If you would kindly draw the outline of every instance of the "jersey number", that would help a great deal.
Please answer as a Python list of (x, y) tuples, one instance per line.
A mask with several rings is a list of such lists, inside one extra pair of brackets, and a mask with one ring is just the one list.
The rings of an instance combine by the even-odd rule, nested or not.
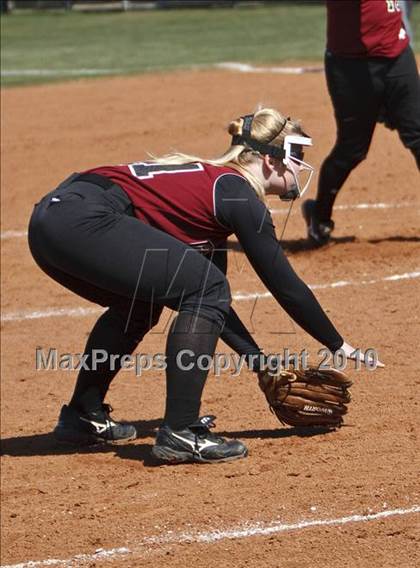
[(128, 165), (129, 168), (132, 175), (140, 179), (152, 178), (156, 175), (166, 174), (185, 173), (189, 172), (202, 171), (203, 167), (201, 163), (193, 163), (177, 165), (166, 165), (143, 162), (137, 162)]

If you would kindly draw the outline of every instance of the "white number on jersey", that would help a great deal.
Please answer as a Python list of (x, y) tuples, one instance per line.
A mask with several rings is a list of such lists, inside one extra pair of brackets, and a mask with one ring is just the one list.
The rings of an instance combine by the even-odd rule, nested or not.
[(387, 5), (387, 11), (390, 13), (398, 12), (400, 11), (399, 0), (385, 0)]
[(128, 164), (128, 166), (132, 175), (140, 179), (152, 178), (156, 175), (192, 172), (203, 170), (203, 166), (199, 163), (193, 163), (177, 165), (165, 165), (153, 163), (141, 162)]

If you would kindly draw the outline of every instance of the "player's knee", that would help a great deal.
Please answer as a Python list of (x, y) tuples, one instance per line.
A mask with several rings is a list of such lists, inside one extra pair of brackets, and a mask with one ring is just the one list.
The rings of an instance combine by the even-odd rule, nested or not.
[(347, 150), (339, 149), (333, 154), (333, 158), (336, 165), (340, 170), (350, 171), (357, 167), (360, 163), (366, 159), (368, 152), (368, 150), (364, 148), (354, 149), (351, 152)]
[(217, 270), (209, 279), (206, 285), (201, 292), (199, 301), (201, 309), (214, 311), (220, 313), (225, 317), (229, 312), (232, 299), (229, 282), (223, 273)]
[(219, 309), (226, 315), (229, 313), (232, 300), (231, 292), (229, 283), (226, 277), (225, 277), (219, 282), (217, 294), (218, 298)]
[(232, 299), (229, 284), (224, 274), (220, 271), (216, 269), (210, 272), (206, 284), (198, 291), (184, 298), (179, 309), (183, 311), (197, 314), (199, 313), (204, 317), (219, 324), (222, 327), (229, 312)]
[(162, 310), (160, 307), (151, 303), (138, 302), (133, 305), (123, 304), (120, 306), (114, 306), (109, 309), (107, 313), (107, 319), (109, 324), (115, 328), (123, 330), (125, 335), (130, 338), (137, 345), (149, 331), (158, 323)]
[(366, 159), (367, 155), (367, 150), (360, 150), (360, 151), (354, 154), (353, 156), (353, 160), (352, 162), (353, 168), (360, 164), (360, 163)]
[(410, 148), (410, 149), (416, 161), (417, 167), (420, 171), (420, 144), (419, 146), (412, 148)]

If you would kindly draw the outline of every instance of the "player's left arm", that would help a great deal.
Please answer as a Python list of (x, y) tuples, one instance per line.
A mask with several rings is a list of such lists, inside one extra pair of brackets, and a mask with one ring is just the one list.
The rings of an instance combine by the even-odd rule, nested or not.
[(233, 175), (222, 177), (216, 189), (216, 212), (220, 222), (231, 228), (237, 237), (247, 257), (258, 275), (277, 301), (296, 323), (314, 338), (333, 352), (341, 348), (344, 342), (342, 338), (322, 308), (312, 292), (296, 273), (290, 264), (276, 236), (272, 219), (267, 207), (258, 199), (254, 191), (246, 181), (238, 176)]
[[(216, 212), (220, 222), (233, 230), (253, 267), (275, 299), (297, 324), (314, 338), (333, 352), (342, 349), (348, 358), (355, 359), (355, 349), (342, 338), (324, 311), (313, 293), (292, 268), (276, 236), (270, 213), (267, 208), (257, 197), (250, 185), (241, 177), (233, 175), (223, 177), (216, 192)], [(360, 361), (365, 362), (364, 353), (359, 353)], [(385, 366), (379, 361), (377, 367)]]

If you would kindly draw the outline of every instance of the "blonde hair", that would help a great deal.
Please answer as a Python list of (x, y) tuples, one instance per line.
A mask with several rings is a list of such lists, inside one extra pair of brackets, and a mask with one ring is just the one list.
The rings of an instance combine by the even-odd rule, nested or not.
[[(205, 159), (197, 156), (176, 152), (158, 157), (151, 156), (151, 162), (159, 164), (183, 164), (195, 162), (200, 162), (216, 166), (226, 166), (236, 170), (245, 177), (261, 200), (265, 201), (265, 192), (262, 184), (251, 172), (247, 167), (255, 155), (262, 155), (245, 143), (232, 145), (219, 157), (212, 159)], [(284, 139), (286, 135), (302, 133), (302, 128), (297, 121), (285, 117), (276, 110), (269, 108), (260, 108), (254, 113), (251, 128), (251, 138), (258, 142), (283, 147)], [(239, 136), (243, 134), (244, 119), (240, 117), (230, 123), (227, 130), (231, 136)]]

